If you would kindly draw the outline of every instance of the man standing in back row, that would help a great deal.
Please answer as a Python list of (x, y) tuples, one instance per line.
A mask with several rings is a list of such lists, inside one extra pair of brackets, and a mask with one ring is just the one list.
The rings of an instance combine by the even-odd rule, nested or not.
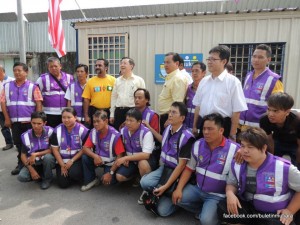
[[(240, 80), (234, 76), (228, 73), (225, 67), (229, 61), (230, 51), (227, 46), (222, 45), (212, 48), (209, 52), (209, 57), (206, 59), (209, 72), (211, 72), (211, 75), (204, 77), (199, 85), (192, 103), (196, 106), (194, 115), (199, 114), (202, 118), (206, 115), (216, 112), (220, 113), (225, 118), (224, 127), (224, 131), (223, 135), (231, 140), (235, 141), (240, 114), (241, 111), (247, 110), (247, 107)], [(196, 115), (194, 118), (193, 132), (197, 130), (198, 117)], [(204, 136), (200, 127), (200, 137)]]
[(62, 67), (58, 58), (54, 57), (47, 58), (47, 66), (49, 72), (41, 75), (36, 82), (40, 89), (43, 97), (43, 110), (47, 116), (47, 125), (54, 128), (62, 122), (61, 115), (62, 110), (67, 106), (67, 101), (64, 97), (67, 89), (70, 83), (73, 83), (73, 76), (62, 71), (61, 70)]
[(165, 124), (168, 119), (168, 113), (171, 106), (173, 102), (177, 101), (179, 102), (183, 102), (185, 97), (186, 90), (188, 85), (187, 80), (181, 73), (179, 69), (179, 64), (181, 58), (178, 53), (170, 52), (165, 55), (164, 64), (165, 70), (167, 74), (163, 88), (158, 98), (158, 107), (160, 118), (160, 133), (162, 134), (165, 127), (169, 124)]
[(248, 110), (241, 113), (239, 122), (240, 124), (240, 128), (242, 131), (246, 130), (250, 127), (259, 127), (259, 121), (261, 117), (267, 110), (267, 101), (269, 97), (272, 93), (283, 92), (283, 85), (280, 79), (279, 75), (271, 71), (267, 66), (271, 59), (271, 49), (268, 45), (260, 44), (256, 48), (252, 56), (252, 66), (254, 70), (248, 73), (245, 80), (244, 87), (244, 94), (247, 102)]

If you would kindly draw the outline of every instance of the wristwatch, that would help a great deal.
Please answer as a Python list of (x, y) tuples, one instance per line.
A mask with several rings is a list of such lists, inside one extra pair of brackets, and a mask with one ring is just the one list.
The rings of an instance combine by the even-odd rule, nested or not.
[(110, 170), (110, 175), (114, 175), (114, 171)]

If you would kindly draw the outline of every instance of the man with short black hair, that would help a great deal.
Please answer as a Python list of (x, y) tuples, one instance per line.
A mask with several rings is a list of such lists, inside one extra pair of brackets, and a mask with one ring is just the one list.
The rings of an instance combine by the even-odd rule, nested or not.
[(49, 188), (53, 177), (52, 169), (56, 168), (55, 167), (55, 159), (51, 152), (50, 140), (53, 133), (53, 128), (46, 125), (47, 118), (45, 112), (33, 112), (31, 115), (31, 122), (32, 128), (24, 133), (23, 133), (21, 137), (22, 141), (21, 160), (25, 166), (21, 170), (18, 176), (18, 180), (21, 182), (27, 182), (33, 180), (37, 181), (38, 180), (42, 181), (40, 185), (41, 189), (45, 189)]
[(298, 113), (291, 111), (294, 104), (294, 100), (290, 95), (286, 93), (279, 92), (273, 94), (269, 97), (267, 102), (268, 106), (266, 115), (263, 115), (260, 121), (260, 127), (267, 133), (269, 141), (269, 146), (268, 150), (274, 155), (286, 158), (291, 161), (295, 166), (300, 165), (300, 121)]
[(252, 56), (251, 63), (254, 70), (248, 73), (245, 79), (243, 91), (246, 99), (247, 103), (248, 110), (241, 113), (239, 121), (239, 127), (241, 131), (245, 130), (250, 127), (259, 127), (259, 120), (262, 115), (267, 111), (267, 104), (266, 102), (272, 93), (283, 92), (283, 85), (280, 80), (281, 76), (271, 71), (267, 66), (271, 59), (272, 54), (270, 46), (265, 44), (261, 44), (256, 47), (254, 52)]
[(92, 121), (94, 113), (98, 110), (103, 110), (107, 113), (109, 118), (111, 103), (111, 98), (113, 89), (116, 79), (115, 77), (107, 73), (109, 64), (108, 60), (103, 58), (98, 58), (95, 63), (95, 71), (97, 75), (92, 77), (88, 80), (83, 92), (82, 96), (83, 100), (83, 111), (85, 122), (90, 125), (90, 128), (93, 128), (93, 121)]
[(168, 118), (168, 112), (170, 108), (172, 103), (176, 101), (180, 102), (184, 102), (185, 93), (187, 89), (188, 84), (185, 78), (181, 74), (179, 69), (180, 57), (178, 53), (170, 52), (165, 55), (164, 64), (165, 70), (167, 74), (163, 88), (158, 98), (158, 112), (160, 116), (160, 129), (161, 135), (168, 124), (166, 122)]
[[(247, 110), (247, 106), (240, 81), (234, 76), (228, 73), (228, 71), (224, 68), (229, 61), (230, 55), (230, 51), (228, 47), (224, 45), (213, 47), (209, 52), (209, 56), (206, 60), (208, 69), (212, 74), (203, 78), (198, 88), (192, 103), (196, 106), (195, 111), (195, 115), (199, 114), (202, 117), (211, 113), (216, 112), (220, 113), (225, 118), (224, 132), (224, 136), (229, 138), (235, 141), (240, 114), (241, 111)], [(198, 118), (196, 115), (194, 118), (193, 130), (196, 131), (197, 129)], [(200, 138), (202, 135), (202, 129), (200, 129)]]

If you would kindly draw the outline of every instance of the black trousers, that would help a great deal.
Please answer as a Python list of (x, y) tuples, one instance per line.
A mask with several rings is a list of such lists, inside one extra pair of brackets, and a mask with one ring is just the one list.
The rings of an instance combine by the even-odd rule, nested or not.
[(82, 163), (81, 159), (76, 161), (75, 161), (73, 165), (69, 168), (68, 173), (68, 174), (66, 177), (61, 174), (61, 168), (59, 164), (56, 165), (56, 172), (57, 180), (59, 187), (64, 188), (66, 188), (70, 186), (72, 182), (72, 180), (80, 183), (81, 185), (83, 181), (83, 172)]
[(131, 109), (135, 107), (116, 107), (115, 112), (114, 118), (114, 122), (113, 127), (117, 130), (119, 131), (120, 126), (125, 122), (126, 118), (126, 113)]
[(161, 114), (160, 117), (160, 134), (163, 134), (164, 129), (165, 129), (164, 125), (165, 123), (168, 119), (168, 113), (164, 113), (166, 114)]
[(62, 123), (62, 115), (58, 115), (46, 114), (47, 118), (47, 121), (46, 125), (51, 127), (54, 128), (60, 124)]

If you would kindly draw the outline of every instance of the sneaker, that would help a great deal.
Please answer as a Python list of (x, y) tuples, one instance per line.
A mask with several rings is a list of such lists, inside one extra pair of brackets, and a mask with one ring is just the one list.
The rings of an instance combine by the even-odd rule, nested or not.
[(11, 175), (18, 175), (20, 171), (19, 166), (16, 167), (16, 168), (11, 171)]
[(40, 188), (44, 190), (49, 188), (51, 184), (51, 180), (42, 180), (41, 185), (40, 183)]
[(143, 205), (144, 204), (143, 199), (144, 195), (148, 192), (147, 191), (143, 191), (141, 195), (138, 200), (138, 204), (141, 205)]
[(1, 149), (4, 151), (8, 150), (14, 147), (14, 145), (12, 144), (7, 144), (6, 146)]
[(98, 178), (96, 177), (95, 179), (86, 185), (84, 185), (81, 187), (81, 191), (84, 192), (89, 190), (95, 186), (98, 186), (100, 182)]
[(140, 182), (141, 178), (140, 176), (137, 176), (134, 180), (132, 184), (132, 187), (139, 187), (140, 186)]

